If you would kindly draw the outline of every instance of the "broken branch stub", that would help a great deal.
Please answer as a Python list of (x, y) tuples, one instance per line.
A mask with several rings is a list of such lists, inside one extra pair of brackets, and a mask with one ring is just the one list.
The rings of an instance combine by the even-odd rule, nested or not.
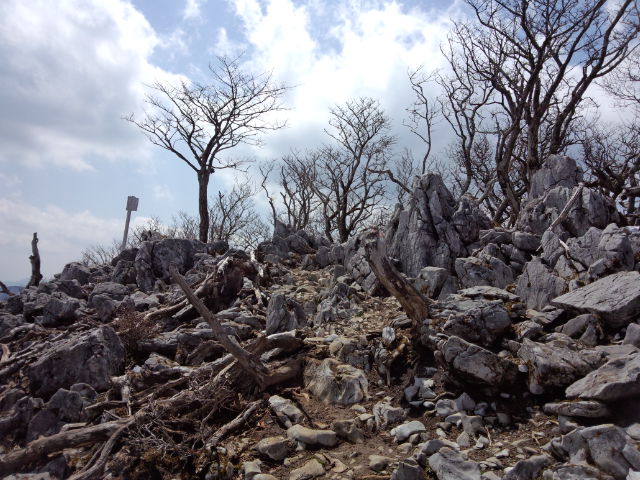
[(40, 270), (41, 266), (41, 261), (37, 245), (38, 243), (37, 232), (34, 232), (31, 244), (32, 248), (32, 254), (29, 258), (31, 263), (32, 271), (31, 277), (26, 287), (27, 288), (31, 286), (38, 286), (43, 277)]
[(386, 254), (386, 249), (384, 240), (380, 233), (376, 230), (371, 230), (365, 234), (364, 239), (368, 262), (377, 279), (398, 301), (409, 318), (413, 321), (414, 327), (418, 325), (429, 316), (429, 305), (433, 302), (420, 293), (393, 265)]

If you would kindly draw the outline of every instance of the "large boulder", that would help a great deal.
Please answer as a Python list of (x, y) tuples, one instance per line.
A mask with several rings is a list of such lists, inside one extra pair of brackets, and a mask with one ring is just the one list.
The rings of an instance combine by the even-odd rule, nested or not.
[(309, 362), (304, 373), (305, 386), (312, 394), (325, 403), (329, 404), (348, 405), (360, 402), (368, 395), (368, 381), (363, 371), (348, 364), (342, 364), (334, 359), (328, 358), (319, 363), (313, 361)]
[(452, 336), (438, 343), (438, 355), (447, 368), (457, 377), (469, 383), (498, 388), (515, 383), (518, 373), (517, 366), (509, 360), (501, 357), (488, 350), (468, 342), (456, 336)]
[(61, 388), (68, 388), (72, 385), (78, 383), (86, 383), (98, 391), (103, 391), (109, 388), (111, 376), (119, 374), (124, 365), (124, 349), (114, 330), (109, 326), (104, 326), (66, 339), (60, 340), (42, 354), (40, 358), (26, 369), (26, 375), (29, 380), (29, 387), (35, 396), (48, 397)]
[(607, 403), (611, 403), (630, 398), (640, 397), (640, 352), (636, 352), (630, 355), (612, 359), (597, 369), (567, 387), (566, 394), (568, 399), (595, 400)]
[(473, 299), (460, 295), (451, 295), (438, 306), (444, 309), (435, 314), (444, 321), (441, 328), (445, 334), (457, 336), (469, 342), (486, 347), (491, 346), (501, 339), (509, 330), (512, 324), (510, 316), (501, 301), (478, 298)]
[(490, 220), (466, 197), (457, 205), (453, 196), (438, 174), (429, 173), (414, 179), (410, 200), (406, 207), (398, 206), (388, 225), (386, 233), (388, 255), (397, 260), (399, 269), (408, 276), (417, 277), (423, 267), (428, 266), (440, 267), (452, 271), (455, 258), (468, 256), (470, 252), (467, 246), (478, 240), (480, 230), (490, 228)]
[(82, 285), (88, 283), (91, 276), (91, 272), (89, 268), (85, 265), (81, 263), (77, 262), (73, 262), (66, 265), (60, 275), (60, 280), (76, 280)]
[(551, 189), (558, 186), (572, 188), (582, 181), (582, 173), (574, 160), (569, 157), (558, 155), (550, 155), (545, 161), (542, 167), (532, 175), (529, 197), (533, 199), (541, 196)]
[(196, 253), (204, 252), (206, 247), (203, 243), (195, 240), (175, 239), (162, 239), (162, 240), (143, 242), (136, 255), (134, 263), (137, 284), (143, 291), (152, 291), (157, 278), (170, 284), (169, 266), (173, 264), (183, 274), (194, 266)]
[(476, 286), (490, 286), (503, 288), (510, 284), (514, 281), (513, 271), (501, 259), (491, 255), (481, 254), (477, 257), (459, 258), (455, 259), (455, 271), (457, 275), (461, 286), (464, 288)]
[(557, 333), (557, 338), (547, 343), (538, 343), (525, 338), (518, 352), (518, 357), (527, 363), (529, 371), (529, 391), (534, 394), (541, 394), (551, 390), (565, 387), (602, 365), (606, 360), (606, 353), (596, 350), (584, 349), (569, 337)]
[(566, 281), (555, 274), (543, 261), (540, 257), (535, 257), (525, 265), (523, 273), (518, 277), (515, 291), (517, 295), (521, 297), (530, 308), (537, 309), (541, 309), (549, 304), (552, 299), (566, 292), (568, 286)]
[(282, 294), (274, 294), (271, 298), (267, 307), (266, 330), (267, 336), (276, 333), (283, 332), (301, 328), (306, 326), (306, 316), (302, 307), (299, 303), (292, 299), (288, 298)]
[(581, 313), (596, 313), (605, 321), (605, 325), (613, 329), (623, 328), (640, 315), (640, 273), (635, 271), (612, 274), (586, 286), (577, 289), (553, 299), (552, 305)]
[[(574, 160), (568, 157), (556, 155), (551, 155), (545, 161), (543, 167), (534, 174), (528, 200), (521, 209), (516, 226), (518, 230), (539, 235), (545, 232), (567, 204), (582, 178), (582, 173)], [(591, 227), (603, 228), (611, 223), (618, 223), (620, 218), (612, 202), (608, 198), (596, 191), (588, 188), (583, 188), (578, 200), (570, 209), (566, 218), (561, 224), (561, 228), (574, 237), (583, 235)]]
[(640, 470), (640, 453), (633, 441), (620, 427), (609, 424), (604, 424), (590, 427), (580, 427), (565, 435), (560, 439), (554, 439), (551, 443), (551, 447), (556, 455), (575, 464), (584, 464), (587, 460), (601, 470), (617, 479), (622, 480), (626, 479), (630, 470)]

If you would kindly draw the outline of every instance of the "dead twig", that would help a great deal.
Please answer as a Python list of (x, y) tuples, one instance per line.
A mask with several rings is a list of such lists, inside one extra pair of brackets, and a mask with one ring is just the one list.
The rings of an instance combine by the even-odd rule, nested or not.
[(0, 283), (0, 292), (7, 294), (9, 296), (13, 296), (15, 295), (1, 280)]
[(211, 449), (215, 448), (225, 436), (242, 426), (253, 414), (258, 408), (264, 404), (264, 400), (259, 400), (248, 404), (240, 414), (231, 421), (220, 428), (216, 432), (206, 443), (206, 448)]

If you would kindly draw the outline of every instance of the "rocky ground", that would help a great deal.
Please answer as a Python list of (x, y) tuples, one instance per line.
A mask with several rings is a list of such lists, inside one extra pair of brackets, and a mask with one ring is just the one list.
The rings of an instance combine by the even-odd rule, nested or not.
[(640, 232), (624, 223), (607, 198), (581, 185), (581, 172), (569, 158), (552, 157), (534, 179), (533, 189), (514, 230), (496, 229), (468, 198), (456, 203), (438, 176), (428, 174), (416, 180), (410, 204), (397, 210), (383, 237), (387, 253), (402, 279), (428, 303), (427, 317), (416, 319), (399, 306), (407, 299), (390, 297), (370, 264), (365, 235), (341, 245), (278, 225), (273, 240), (260, 246), (255, 255), (228, 249), (226, 245), (174, 239), (152, 239), (137, 249), (125, 250), (109, 265), (91, 268), (72, 262), (55, 278), (0, 302), (0, 478), (244, 479), (375, 479), (504, 480), (640, 479)]

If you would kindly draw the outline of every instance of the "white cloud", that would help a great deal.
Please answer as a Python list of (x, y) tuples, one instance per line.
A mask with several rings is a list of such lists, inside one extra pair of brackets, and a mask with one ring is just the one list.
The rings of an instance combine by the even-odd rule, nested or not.
[(159, 41), (154, 31), (143, 15), (126, 0), (61, 0), (54, 2), (43, 0), (6, 0), (0, 3), (0, 143), (4, 146), (0, 152), (0, 162), (15, 162), (20, 165), (40, 166), (52, 164), (82, 170), (91, 170), (92, 159), (145, 158), (149, 148), (142, 135), (120, 117), (141, 109), (143, 94), (143, 83), (167, 77), (167, 73), (149, 63), (149, 58)]
[(171, 189), (168, 185), (155, 185), (153, 188), (153, 195), (156, 200), (173, 200), (174, 196)]
[(365, 2), (357, 8), (348, 5), (335, 9), (318, 8), (317, 2), (302, 4), (288, 0), (232, 0), (235, 11), (242, 21), (246, 40), (252, 47), (247, 60), (248, 67), (254, 71), (272, 71), (275, 78), (295, 87), (287, 97), (289, 128), (269, 136), (267, 148), (254, 153), (268, 158), (283, 153), (291, 147), (307, 148), (324, 139), (323, 130), (327, 124), (329, 107), (353, 97), (370, 96), (379, 99), (392, 119), (398, 133), (411, 141), (401, 126), (404, 110), (413, 99), (407, 77), (407, 70), (424, 64), (427, 71), (439, 68), (444, 64), (438, 48), (449, 30), (451, 11), (431, 12), (407, 9), (398, 2)]
[[(80, 252), (88, 247), (99, 244), (109, 245), (114, 239), (122, 239), (125, 220), (124, 213), (122, 218), (100, 218), (88, 210), (76, 211), (69, 211), (54, 205), (47, 205), (42, 208), (17, 199), (0, 198), (0, 249), (3, 253), (0, 259), (0, 280), (17, 280), (28, 276), (30, 267), (28, 257), (30, 253), (30, 244), (33, 232), (37, 232), (39, 240), (38, 245), (42, 260), (42, 272), (47, 277), (59, 272), (66, 263), (80, 258)], [(148, 219), (134, 214), (131, 225), (131, 231), (138, 225), (144, 224)]]
[(188, 20), (196, 19), (200, 16), (201, 10), (201, 5), (207, 0), (186, 0), (185, 6), (183, 12), (183, 19)]

